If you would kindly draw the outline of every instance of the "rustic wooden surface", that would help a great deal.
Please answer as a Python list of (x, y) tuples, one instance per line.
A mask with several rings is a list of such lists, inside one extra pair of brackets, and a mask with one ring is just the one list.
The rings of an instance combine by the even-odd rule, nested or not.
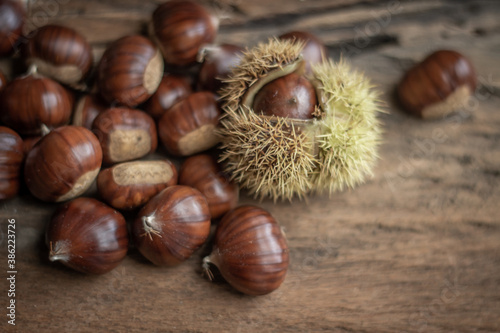
[[(105, 276), (85, 276), (48, 261), (43, 238), (44, 228), (55, 206), (39, 202), (26, 193), (13, 200), (0, 203), (1, 243), (1, 331), (38, 332), (317, 332), (500, 332), (500, 220), (497, 206), (500, 200), (500, 26), (498, 1), (467, 1), (251, 0), (205, 1), (224, 15), (218, 41), (252, 45), (272, 35), (295, 29), (307, 29), (325, 40), (332, 57), (338, 59), (341, 53), (357, 67), (366, 72), (383, 92), (387, 113), (380, 115), (386, 131), (374, 177), (358, 188), (328, 197), (311, 197), (307, 202), (279, 203), (261, 202), (285, 227), (291, 253), (291, 266), (285, 283), (274, 293), (261, 297), (247, 297), (235, 292), (224, 282), (212, 283), (201, 277), (201, 257), (209, 250), (208, 246), (177, 268), (157, 268), (148, 263), (133, 248), (121, 266)], [(466, 54), (477, 67), (480, 86), (468, 105), (459, 113), (439, 121), (424, 122), (402, 113), (394, 99), (394, 87), (406, 69), (431, 51), (440, 48), (451, 48)], [(158, 1), (134, 0), (53, 1), (30, 1), (31, 25), (58, 22), (76, 28), (88, 38), (98, 57), (107, 43), (121, 36), (141, 31)], [(16, 288), (16, 327), (7, 325), (6, 232), (8, 218), (16, 218), (17, 271)], [(241, 203), (256, 203), (243, 193)], [(2, 69), (11, 69), (7, 60), (1, 60)]]

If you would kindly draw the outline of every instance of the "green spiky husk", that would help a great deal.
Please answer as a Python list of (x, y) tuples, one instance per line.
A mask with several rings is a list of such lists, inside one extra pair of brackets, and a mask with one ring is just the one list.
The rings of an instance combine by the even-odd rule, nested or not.
[(221, 121), (222, 152), (221, 157), (225, 170), (240, 186), (256, 196), (290, 200), (295, 196), (302, 197), (311, 192), (333, 192), (357, 185), (370, 175), (377, 157), (377, 150), (380, 142), (381, 130), (376, 115), (380, 108), (378, 94), (364, 75), (351, 69), (344, 60), (337, 63), (330, 61), (312, 66), (313, 72), (309, 78), (316, 88), (319, 104), (320, 117), (305, 121), (278, 117), (270, 117), (256, 114), (248, 107), (240, 104), (246, 93), (257, 82), (270, 73), (299, 60), (302, 45), (291, 42), (271, 40), (265, 44), (261, 44), (245, 53), (241, 65), (235, 68), (222, 93), (223, 105), (225, 115)]

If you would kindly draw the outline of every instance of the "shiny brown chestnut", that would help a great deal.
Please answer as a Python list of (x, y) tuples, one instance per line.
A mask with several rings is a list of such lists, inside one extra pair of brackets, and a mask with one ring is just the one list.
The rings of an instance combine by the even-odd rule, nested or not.
[(252, 206), (241, 206), (229, 212), (225, 215), (217, 227), (214, 242), (214, 247), (211, 254), (203, 259), (203, 267), (208, 276), (212, 277), (210, 270), (210, 264), (215, 265), (228, 283), (240, 292), (250, 295), (262, 295), (267, 294), (275, 290), (281, 285), (285, 278), (289, 263), (289, 252), (286, 240), (278, 223), (269, 213), (261, 208)]
[(22, 35), (22, 32), (26, 17), (26, 13), (21, 1), (11, 0), (0, 0), (0, 56), (6, 56), (11, 54), (15, 50)]
[(29, 152), (25, 161), (24, 174), (27, 187), (34, 196), (43, 201), (58, 202), (69, 200), (81, 195), (88, 189), (98, 175), (102, 161), (102, 152), (99, 142), (92, 132), (85, 128), (76, 126), (64, 126), (53, 130), (38, 141)]
[(174, 0), (163, 3), (157, 7), (152, 16), (152, 21), (150, 27), (150, 33), (162, 52), (164, 58), (167, 64), (178, 66), (186, 66), (196, 62), (197, 55), (201, 47), (206, 44), (212, 43), (217, 33), (219, 24), (219, 20), (200, 4), (191, 1), (181, 0)]
[(132, 226), (132, 234), (136, 245), (143, 256), (156, 265), (163, 266), (174, 266), (188, 259), (206, 240), (210, 231), (210, 214), (206, 200), (199, 191), (190, 187), (177, 185), (168, 187), (150, 200), (139, 213)]
[(1, 109), (0, 118), (5, 124), (23, 135), (37, 135), (41, 133), (43, 125), (53, 128), (68, 124), (71, 114), (73, 98), (65, 88), (55, 81), (39, 75), (35, 73), (16, 78), (9, 83), (1, 93), (0, 108)]
[(461, 54), (455, 51), (449, 50), (439, 50), (429, 55), (420, 63), (411, 68), (404, 76), (399, 84), (397, 89), (399, 100), (406, 111), (418, 117), (425, 119), (434, 119), (441, 118), (459, 108), (464, 106), (471, 94), (473, 94), (476, 88), (477, 80), (474, 68), (471, 62)]
[(223, 80), (228, 78), (232, 68), (240, 64), (241, 58), (244, 48), (231, 44), (220, 44), (222, 45), (206, 46), (201, 50), (200, 59), (202, 62), (198, 77), (198, 86), (199, 90), (203, 90), (210, 91), (218, 94), (223, 85)]
[(3, 72), (0, 69), (0, 92), (4, 89), (7, 84), (7, 80)]
[(126, 210), (136, 208), (143, 205), (166, 187), (176, 185), (178, 177), (176, 168), (173, 163), (165, 159), (166, 160), (157, 160), (126, 162), (101, 171), (97, 178), (97, 187), (101, 198), (114, 208)]
[(163, 77), (157, 90), (146, 103), (145, 111), (149, 114), (156, 120), (157, 120), (169, 109), (178, 102), (192, 93), (189, 81), (185, 77), (169, 74), (168, 74)]
[(309, 32), (303, 31), (290, 31), (279, 36), (279, 39), (288, 40), (296, 40), (304, 43), (304, 47), (302, 51), (302, 56), (306, 63), (306, 71), (309, 72), (311, 71), (311, 65), (322, 62), (327, 58), (327, 50), (324, 44), (318, 37), (313, 34)]
[(155, 45), (148, 39), (139, 35), (133, 35), (120, 38), (107, 47), (98, 65), (98, 88), (105, 101), (110, 104), (116, 104), (133, 107), (147, 100), (157, 89), (163, 75), (164, 64), (161, 54)]
[(23, 140), (23, 150), (26, 157), (29, 152), (42, 137), (43, 136), (32, 136), (28, 137), (24, 137)]
[(94, 121), (98, 114), (108, 109), (110, 107), (102, 99), (98, 94), (85, 94), (77, 101), (74, 112), (72, 120), (72, 125), (78, 126), (82, 126), (88, 129), (92, 128), (93, 121)]
[(0, 126), (0, 200), (6, 200), (15, 197), (19, 191), (20, 183), (20, 174), (24, 156), (23, 145), (23, 141), (19, 135), (8, 127)]
[(315, 90), (311, 82), (304, 77), (295, 73), (292, 73), (274, 80), (267, 84), (256, 94), (253, 105), (255, 112), (270, 116), (287, 117), (297, 119), (309, 119), (313, 118), (315, 107), (318, 104)]
[(179, 156), (189, 156), (206, 150), (214, 146), (218, 143), (219, 139), (215, 132), (218, 124), (221, 113), (215, 97), (211, 92), (198, 92), (192, 94), (169, 109), (161, 118), (158, 124), (158, 130), (161, 141), (165, 147), (171, 154)]
[(149, 115), (142, 111), (134, 109), (122, 108), (111, 108), (97, 115), (92, 126), (92, 130), (99, 140), (103, 151), (103, 159), (104, 163), (109, 164), (128, 161), (140, 158), (156, 150), (158, 142), (156, 126), (154, 121)]
[(49, 261), (59, 261), (66, 266), (83, 273), (92, 274), (103, 274), (109, 272), (120, 264), (126, 255), (129, 242), (126, 221), (120, 213), (96, 199), (81, 197), (73, 200), (59, 207), (54, 214), (46, 230), (46, 243), (50, 250)]
[(53, 24), (40, 27), (31, 33), (26, 46), (25, 54), (26, 62), (29, 66), (36, 65), (39, 73), (65, 84), (76, 84), (86, 77), (89, 73), (92, 66), (93, 60), (92, 50), (85, 37), (75, 30), (68, 27)]
[(229, 180), (223, 172), (221, 168), (213, 157), (207, 154), (201, 154), (190, 157), (184, 161), (180, 169), (179, 176), (179, 184), (190, 186), (199, 190), (204, 195), (207, 200), (212, 218), (218, 218), (227, 212), (231, 209), (235, 208), (238, 202), (239, 193), (238, 186)]

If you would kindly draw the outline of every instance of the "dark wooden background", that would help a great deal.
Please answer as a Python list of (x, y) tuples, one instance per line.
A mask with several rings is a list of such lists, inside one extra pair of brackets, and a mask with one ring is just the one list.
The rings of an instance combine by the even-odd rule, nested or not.
[[(56, 205), (40, 203), (25, 193), (13, 200), (0, 203), (1, 247), (0, 331), (43, 332), (368, 332), (500, 332), (500, 222), (498, 210), (500, 198), (500, 1), (464, 1), (256, 0), (220, 0), (203, 2), (224, 16), (217, 41), (249, 45), (292, 29), (310, 30), (326, 42), (332, 57), (338, 59), (341, 54), (369, 76), (383, 92), (387, 113), (381, 115), (385, 133), (374, 177), (361, 186), (335, 195), (310, 197), (308, 201), (274, 204), (268, 200), (260, 204), (272, 213), (285, 228), (291, 252), (291, 264), (286, 281), (275, 293), (261, 297), (248, 297), (235, 292), (224, 282), (211, 283), (201, 276), (201, 258), (209, 250), (208, 246), (177, 268), (157, 268), (148, 263), (133, 248), (122, 265), (105, 276), (85, 276), (48, 261), (43, 239), (44, 228)], [(394, 87), (407, 68), (430, 52), (441, 48), (451, 48), (466, 54), (476, 66), (480, 85), (470, 102), (458, 113), (440, 121), (424, 122), (403, 114), (394, 99)], [(30, 2), (30, 24), (34, 27), (50, 22), (58, 22), (75, 28), (90, 39), (97, 59), (109, 42), (124, 35), (142, 31), (158, 1), (137, 0), (107, 1), (42, 0)], [(6, 323), (7, 289), (6, 231), (8, 218), (16, 218), (17, 271), (16, 298), (17, 312), (15, 329)], [(241, 203), (257, 203), (243, 193)], [(10, 63), (2, 59), (0, 68), (9, 71)]]

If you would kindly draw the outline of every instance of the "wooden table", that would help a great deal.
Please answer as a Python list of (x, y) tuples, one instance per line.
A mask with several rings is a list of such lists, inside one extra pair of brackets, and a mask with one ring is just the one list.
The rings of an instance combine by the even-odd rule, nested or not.
[[(500, 222), (498, 208), (500, 197), (500, 1), (467, 1), (251, 0), (217, 0), (205, 2), (229, 17), (223, 20), (217, 41), (251, 45), (292, 29), (310, 30), (325, 41), (333, 58), (338, 59), (341, 54), (369, 76), (383, 93), (387, 113), (381, 115), (385, 133), (374, 177), (359, 187), (330, 196), (314, 196), (305, 201), (278, 203), (266, 200), (259, 204), (274, 214), (286, 230), (291, 256), (291, 265), (285, 282), (277, 291), (263, 297), (248, 297), (234, 291), (224, 282), (212, 283), (201, 276), (201, 258), (210, 248), (206, 247), (177, 268), (154, 268), (132, 248), (122, 265), (104, 276), (85, 276), (48, 261), (43, 236), (45, 226), (56, 205), (41, 203), (25, 192), (13, 200), (0, 203), (2, 283), (0, 331), (16, 331), (6, 321), (7, 291), (6, 234), (8, 219), (16, 219), (16, 329), (20, 332), (326, 332), (489, 332), (500, 331)], [(394, 98), (394, 88), (404, 71), (431, 51), (449, 47), (466, 54), (476, 66), (480, 84), (470, 103), (460, 112), (439, 121), (422, 121), (402, 113)], [(57, 22), (76, 28), (90, 40), (97, 58), (109, 42), (124, 35), (142, 31), (158, 1), (139, 0), (75, 1), (31, 1), (31, 21), (33, 25)], [(243, 193), (241, 203), (258, 203)], [(9, 70), (8, 62), (4, 60), (1, 68)]]

